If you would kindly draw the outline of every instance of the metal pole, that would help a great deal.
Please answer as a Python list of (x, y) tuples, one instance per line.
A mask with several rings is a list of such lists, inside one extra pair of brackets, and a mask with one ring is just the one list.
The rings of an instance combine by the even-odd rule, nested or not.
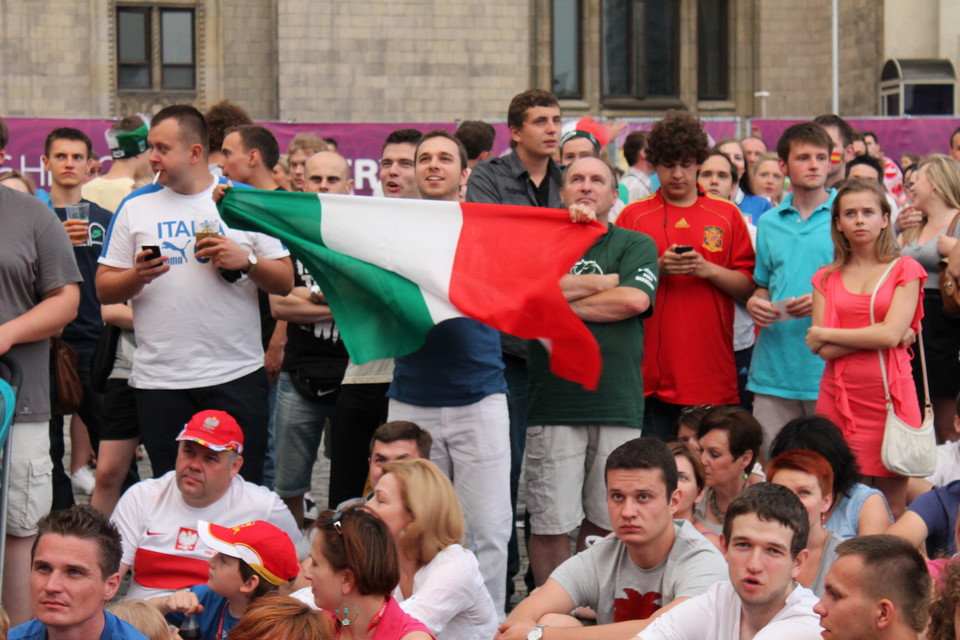
[(832, 14), (831, 18), (832, 46), (832, 113), (839, 115), (839, 17), (838, 0), (832, 0)]

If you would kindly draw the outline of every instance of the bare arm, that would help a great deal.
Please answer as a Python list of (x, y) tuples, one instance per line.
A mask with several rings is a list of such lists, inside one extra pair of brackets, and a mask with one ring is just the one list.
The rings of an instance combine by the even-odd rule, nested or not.
[(261, 290), (273, 295), (287, 295), (292, 291), (294, 282), (292, 261), (288, 256), (273, 260), (260, 260), (255, 270), (248, 274)]
[(809, 331), (808, 344), (810, 340), (858, 349), (889, 349), (899, 346), (915, 314), (919, 297), (920, 280), (914, 280), (897, 287), (884, 321), (866, 327), (853, 329), (833, 328), (825, 328), (821, 326), (812, 326)]
[(579, 275), (567, 274), (560, 279), (560, 285), (566, 300), (570, 302), (609, 290), (619, 285), (619, 274), (614, 273), (606, 275), (590, 274)]
[(886, 506), (884, 498), (880, 495), (875, 494), (868, 497), (865, 501), (861, 509), (858, 519), (858, 535), (868, 535), (884, 533), (891, 527), (892, 522), (892, 518)]
[(248, 251), (239, 246), (230, 237), (220, 236), (215, 238), (205, 238), (197, 246), (202, 248), (195, 254), (200, 258), (210, 258), (213, 266), (228, 270), (239, 270), (245, 272), (258, 287), (269, 294), (288, 295), (293, 288), (294, 282), (292, 260), (288, 257), (273, 259), (261, 259), (252, 270)]
[(133, 267), (125, 268), (112, 267), (101, 264), (98, 269), (95, 279), (98, 298), (102, 304), (113, 304), (125, 302), (140, 292), (145, 285), (169, 271), (168, 259), (162, 256), (151, 260), (145, 260), (148, 252), (142, 251), (135, 256), (135, 263)]
[(764, 328), (768, 327), (779, 319), (780, 313), (770, 302), (770, 297), (769, 290), (762, 287), (758, 287), (747, 301), (746, 308), (754, 322), (759, 327)]
[(907, 510), (899, 520), (898, 520), (886, 530), (886, 534), (896, 535), (905, 539), (918, 548), (921, 552), (925, 552), (925, 543), (928, 533), (928, 529), (926, 524), (920, 516), (914, 512)]
[(309, 289), (305, 287), (295, 287), (289, 295), (282, 296), (278, 295), (270, 295), (271, 312), (275, 319), (304, 324), (327, 321), (333, 318), (329, 306), (322, 304), (317, 304), (311, 301)]
[(69, 284), (46, 292), (39, 303), (27, 312), (0, 325), (0, 355), (6, 353), (14, 345), (40, 341), (55, 335), (76, 317), (79, 303), (79, 285)]
[(635, 287), (621, 286), (571, 302), (570, 307), (581, 320), (593, 322), (614, 322), (626, 319), (644, 313), (650, 306), (650, 299), (647, 293)]
[[(824, 360), (830, 360), (854, 353), (857, 349), (841, 346), (820, 341), (815, 341), (811, 344), (810, 333), (808, 330), (808, 338), (807, 342), (808, 346), (814, 354), (818, 355)], [(825, 299), (822, 293), (814, 288), (813, 294), (811, 319), (812, 318), (812, 327), (822, 327)]]
[(960, 279), (960, 243), (957, 243), (950, 252), (948, 258), (948, 272), (956, 279)]
[(930, 490), (934, 485), (923, 478), (911, 477), (908, 482), (907, 497), (907, 506), (922, 494)]
[(173, 612), (178, 612), (188, 615), (202, 612), (204, 608), (199, 602), (198, 597), (192, 592), (188, 590), (181, 590), (165, 597), (150, 598), (147, 602), (156, 608), (164, 616)]
[(104, 322), (118, 327), (122, 329), (133, 330), (133, 315), (132, 310), (128, 305), (122, 304), (110, 304), (108, 305), (101, 305), (101, 315)]
[(751, 277), (739, 271), (728, 269), (705, 260), (702, 261), (705, 271), (704, 275), (700, 275), (704, 270), (700, 268), (693, 274), (707, 280), (727, 295), (739, 300), (745, 300), (750, 297), (754, 289), (754, 284)]
[[(518, 605), (499, 628), (496, 640), (524, 640), (528, 631), (537, 624), (546, 616), (572, 610), (575, 605), (564, 589), (555, 580), (549, 579), (546, 583)], [(651, 616), (644, 620), (633, 620), (603, 625), (566, 627), (548, 625), (543, 631), (543, 640), (622, 640), (637, 634), (644, 629), (656, 618), (687, 598), (679, 598), (659, 609)]]
[(517, 605), (499, 628), (497, 639), (525, 638), (528, 631), (539, 623), (540, 619), (545, 615), (553, 613), (567, 613), (573, 610), (576, 605), (564, 588), (555, 580), (550, 578), (540, 587), (536, 589), (526, 598)]
[(661, 272), (671, 275), (691, 275), (708, 281), (728, 296), (741, 300), (747, 300), (754, 291), (754, 283), (750, 276), (739, 271), (729, 269), (706, 260), (700, 253), (694, 250), (681, 254), (674, 254), (672, 246), (659, 258), (659, 265)]
[(287, 340), (287, 322), (283, 320), (279, 320), (276, 325), (265, 353), (265, 367), (268, 377), (268, 381), (271, 385), (277, 382), (283, 359), (284, 351)]

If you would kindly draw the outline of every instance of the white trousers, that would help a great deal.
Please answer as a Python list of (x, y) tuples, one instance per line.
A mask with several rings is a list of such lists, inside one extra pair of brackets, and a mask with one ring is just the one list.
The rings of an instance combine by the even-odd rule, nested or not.
[(513, 518), (510, 499), (510, 466), (509, 420), (505, 393), (489, 395), (475, 404), (458, 407), (425, 407), (410, 405), (391, 399), (389, 403), (388, 420), (411, 420), (430, 433), (433, 439), (431, 459), (453, 482), (463, 510), (469, 536), (476, 549), (481, 573), (501, 621), (505, 619), (507, 549)]

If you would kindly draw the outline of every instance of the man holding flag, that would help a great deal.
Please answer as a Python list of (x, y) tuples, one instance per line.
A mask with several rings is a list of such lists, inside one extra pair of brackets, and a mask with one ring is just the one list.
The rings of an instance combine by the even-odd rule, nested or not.
[[(468, 318), (455, 318), (441, 323), (428, 333), (424, 347), (411, 354), (396, 359), (393, 381), (387, 394), (390, 399), (388, 420), (410, 420), (428, 431), (434, 439), (430, 459), (452, 477), (477, 551), (482, 574), (499, 613), (504, 617), (507, 549), (512, 518), (509, 494), (510, 462), (509, 421), (499, 335), (495, 329)], [(467, 158), (462, 143), (445, 132), (432, 132), (425, 135), (417, 148), (415, 159), (417, 184), (423, 199), (457, 201), (460, 185), (466, 178)]]
[(566, 303), (558, 281), (605, 229), (582, 207), (568, 214), (572, 224), (557, 210), (501, 205), (460, 204), (456, 199), (466, 164), (465, 151), (449, 133), (441, 132), (425, 135), (416, 153), (417, 184), (425, 200), (377, 199), (322, 194), (318, 197), (229, 188), (221, 205), (225, 221), (278, 236), (317, 278), (354, 362), (399, 355), (391, 392), (390, 420), (408, 419), (429, 430), (435, 441), (430, 457), (452, 475), (477, 549), (486, 584), (503, 616), (507, 540), (510, 520), (507, 415), (497, 329), (525, 338), (543, 338), (549, 346), (554, 373), (594, 388), (600, 375), (600, 352), (591, 334)]

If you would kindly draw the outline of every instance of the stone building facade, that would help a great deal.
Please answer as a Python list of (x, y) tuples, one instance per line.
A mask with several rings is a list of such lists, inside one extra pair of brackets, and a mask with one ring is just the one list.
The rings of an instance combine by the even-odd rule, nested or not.
[[(136, 111), (153, 111), (165, 104), (188, 101), (203, 109), (225, 97), (236, 101), (258, 119), (289, 121), (368, 122), (441, 121), (465, 118), (503, 119), (510, 96), (527, 87), (564, 88), (564, 113), (621, 116), (656, 116), (671, 107), (684, 107), (706, 116), (760, 116), (759, 91), (770, 92), (765, 105), (768, 117), (803, 116), (830, 111), (830, 0), (516, 0), (350, 0), (6, 0), (0, 4), (0, 115), (104, 117)], [(880, 71), (892, 47), (899, 51), (926, 50), (924, 36), (911, 31), (907, 43), (896, 36), (911, 17), (907, 0), (840, 0), (840, 112), (848, 116), (877, 114)], [(917, 30), (936, 29), (940, 45), (933, 54), (956, 59), (959, 28), (916, 15)], [(916, 0), (951, 16), (950, 0)], [(901, 24), (892, 29), (888, 15)]]

